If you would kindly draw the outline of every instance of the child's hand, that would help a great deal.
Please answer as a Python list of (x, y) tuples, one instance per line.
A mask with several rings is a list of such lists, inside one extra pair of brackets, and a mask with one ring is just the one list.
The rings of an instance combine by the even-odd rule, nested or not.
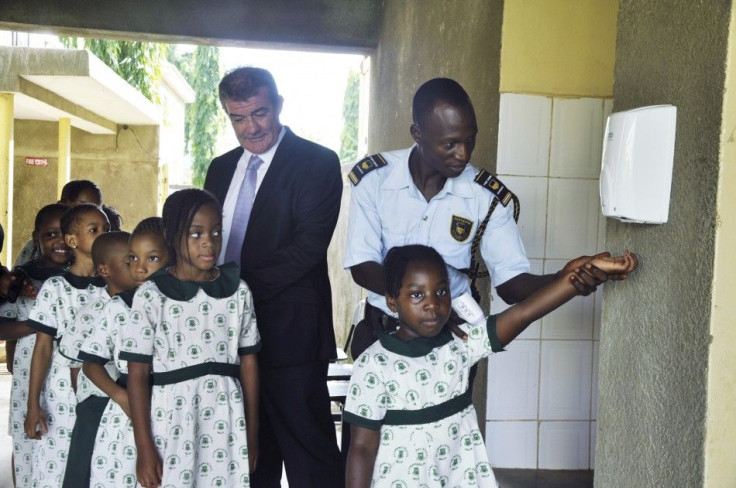
[(162, 463), (154, 446), (153, 444), (143, 449), (139, 449), (137, 459), (137, 464), (136, 468), (138, 481), (144, 488), (156, 488), (161, 485), (162, 471)]
[(616, 280), (622, 280), (627, 278), (629, 273), (637, 269), (638, 265), (638, 257), (633, 253), (626, 251), (625, 255), (614, 257), (610, 256), (598, 256), (588, 263), (603, 271), (608, 275), (609, 279)]
[(579, 294), (584, 296), (588, 295), (587, 288), (594, 287), (609, 280), (622, 280), (628, 278), (628, 273), (635, 270), (638, 266), (638, 260), (636, 255), (627, 251), (623, 256), (613, 257), (608, 253), (602, 253), (596, 256), (591, 260), (572, 272), (570, 276), (571, 281), (577, 290)]
[(34, 408), (29, 408), (24, 422), (24, 429), (27, 436), (30, 439), (40, 440), (42, 436), (46, 434), (48, 431), (45, 412), (39, 407), (32, 407)]
[[(5, 268), (0, 269), (0, 296), (5, 297), (14, 282), (19, 279), (19, 278)], [(31, 299), (35, 299), (37, 295), (37, 291), (34, 287), (30, 279), (24, 277), (18, 296), (23, 296)]]
[(21, 289), (20, 295), (28, 298), (32, 300), (36, 300), (38, 290), (34, 287), (32, 281), (26, 277), (23, 282), (23, 286)]

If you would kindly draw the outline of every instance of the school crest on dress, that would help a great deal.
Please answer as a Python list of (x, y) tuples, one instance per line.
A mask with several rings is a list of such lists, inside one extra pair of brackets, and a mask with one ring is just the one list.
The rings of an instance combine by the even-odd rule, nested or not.
[(470, 236), (473, 225), (472, 221), (466, 218), (455, 215), (453, 215), (451, 221), (450, 229), (450, 233), (453, 238), (459, 242), (463, 242), (467, 240)]

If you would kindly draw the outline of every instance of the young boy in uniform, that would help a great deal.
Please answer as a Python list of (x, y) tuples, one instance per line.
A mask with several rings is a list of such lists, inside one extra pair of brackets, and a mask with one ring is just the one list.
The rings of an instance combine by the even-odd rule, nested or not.
[[(77, 406), (77, 420), (73, 431), (63, 487), (89, 487), (92, 454), (98, 435), (100, 420), (109, 400), (108, 395), (94, 385), (80, 370), (82, 363), (78, 358), (79, 351), (85, 339), (90, 336), (98, 325), (105, 309), (111, 298), (127, 290), (135, 288), (135, 283), (128, 269), (129, 243), (130, 233), (118, 231), (106, 233), (94, 241), (92, 248), (92, 257), (97, 273), (106, 283), (105, 292), (82, 309), (77, 319), (60, 341), (59, 348), (62, 355), (69, 359), (73, 381), (76, 386)], [(117, 371), (111, 363), (105, 367), (113, 378), (117, 378)]]

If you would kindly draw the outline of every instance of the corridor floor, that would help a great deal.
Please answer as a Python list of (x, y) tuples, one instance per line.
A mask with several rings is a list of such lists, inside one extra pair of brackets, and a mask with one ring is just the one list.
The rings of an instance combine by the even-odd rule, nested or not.
[[(497, 469), (494, 472), (498, 481), (500, 488), (593, 488), (593, 471), (564, 471)], [(9, 397), (11, 375), (4, 371), (4, 364), (0, 375), (0, 419), (4, 419), (0, 423), (3, 427), (0, 431), (0, 488), (12, 488), (12, 483), (10, 476), (10, 459), (12, 444), (5, 427), (5, 422), (8, 417)], [(289, 486), (284, 482), (283, 487)]]
[(569, 471), (545, 470), (528, 470), (506, 469), (494, 468), (494, 473), (500, 488), (593, 488), (593, 470)]

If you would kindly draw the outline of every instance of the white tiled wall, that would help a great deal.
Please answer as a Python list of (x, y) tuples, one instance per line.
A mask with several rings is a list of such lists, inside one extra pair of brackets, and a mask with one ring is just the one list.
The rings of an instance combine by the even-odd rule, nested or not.
[[(579, 297), (532, 325), (501, 353), (490, 357), (488, 378), (487, 447), (492, 464), (497, 467), (552, 469), (593, 469), (594, 463), (598, 398), (597, 391), (601, 298), (599, 291), (591, 297)], [(602, 138), (606, 118), (612, 111), (611, 99), (581, 98), (555, 98), (535, 95), (501, 94), (497, 173), (499, 177), (519, 198), (521, 203), (520, 230), (534, 274), (557, 272), (571, 258), (604, 250), (605, 220), (601, 215), (598, 191)], [(497, 313), (509, 307), (493, 292), (492, 312)]]

